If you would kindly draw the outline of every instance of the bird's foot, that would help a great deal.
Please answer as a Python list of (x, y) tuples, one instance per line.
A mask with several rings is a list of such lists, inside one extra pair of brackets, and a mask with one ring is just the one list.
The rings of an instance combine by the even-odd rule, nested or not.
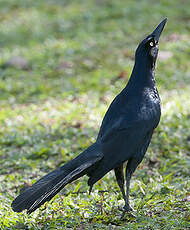
[(126, 212), (134, 211), (133, 210), (130, 206), (129, 204), (125, 204), (125, 206), (123, 207), (118, 207), (119, 211)]
[(124, 208), (123, 206), (123, 211), (128, 212), (133, 211), (133, 210), (130, 206), (129, 204), (125, 204)]
[(125, 204), (125, 206), (123, 208), (119, 207), (119, 210), (122, 211), (121, 219), (123, 219), (123, 217), (124, 217), (126, 213), (130, 213), (130, 214), (130, 215), (134, 216), (131, 214), (131, 212), (134, 211), (130, 206), (129, 204)]

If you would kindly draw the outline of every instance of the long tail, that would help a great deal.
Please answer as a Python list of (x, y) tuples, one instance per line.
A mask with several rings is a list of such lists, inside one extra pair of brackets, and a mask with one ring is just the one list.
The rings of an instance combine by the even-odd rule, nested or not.
[(27, 208), (27, 213), (31, 213), (47, 201), (54, 197), (61, 189), (69, 183), (86, 174), (88, 174), (95, 164), (99, 162), (103, 157), (99, 146), (96, 142), (88, 148), (78, 156), (63, 166), (60, 167), (48, 174), (43, 177), (38, 181), (19, 195), (12, 203), (12, 210), (16, 212), (20, 212)]

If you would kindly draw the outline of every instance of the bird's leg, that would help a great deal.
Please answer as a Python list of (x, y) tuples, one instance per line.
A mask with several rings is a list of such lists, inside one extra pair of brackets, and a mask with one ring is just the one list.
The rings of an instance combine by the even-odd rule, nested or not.
[(123, 216), (125, 212), (131, 211), (134, 210), (130, 207), (129, 202), (129, 196), (130, 184), (130, 180), (133, 173), (139, 164), (141, 162), (142, 158), (137, 159), (133, 158), (129, 160), (128, 161), (126, 168), (126, 192), (125, 203)]
[(123, 209), (124, 209), (124, 212), (132, 211), (132, 209), (129, 204), (129, 197), (130, 183), (131, 175), (132, 175), (126, 168), (126, 197), (124, 198), (125, 202), (125, 205)]
[(123, 163), (122, 165), (114, 169), (117, 182), (122, 194), (123, 198), (124, 200), (126, 196), (126, 194), (125, 196), (124, 181), (123, 167)]
[(114, 169), (117, 182), (121, 191), (123, 198), (125, 202), (125, 206), (123, 208), (119, 208), (119, 210), (123, 211), (123, 215), (122, 216), (126, 213), (125, 212), (131, 211), (132, 209), (129, 205), (129, 191), (130, 183), (131, 173), (127, 172), (128, 171), (126, 168), (126, 194), (125, 192), (124, 183), (125, 185), (124, 181), (123, 166), (123, 164), (118, 167)]

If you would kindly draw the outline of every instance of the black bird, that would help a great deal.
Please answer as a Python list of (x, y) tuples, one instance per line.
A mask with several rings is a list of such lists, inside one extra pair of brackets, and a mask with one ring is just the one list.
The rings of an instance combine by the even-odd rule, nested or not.
[[(155, 64), (157, 59), (159, 38), (166, 23), (167, 19), (164, 19), (151, 34), (146, 37), (139, 45), (135, 54), (135, 64), (129, 81), (125, 88), (115, 97), (104, 117), (96, 142), (89, 147), (74, 159), (46, 175), (22, 192), (12, 203), (12, 209), (16, 212), (20, 212), (27, 208), (27, 213), (31, 213), (47, 201), (53, 197), (65, 186), (85, 174), (89, 177), (88, 182), (91, 191), (94, 184), (110, 171), (114, 169), (117, 182), (119, 186), (125, 201), (124, 211), (128, 211), (132, 210), (129, 204), (129, 192), (130, 180), (133, 173), (142, 160), (150, 143), (153, 132), (160, 120), (161, 112), (160, 98), (155, 83)], [(124, 188), (125, 180), (123, 170), (123, 165), (127, 160), (126, 173), (126, 193)]]

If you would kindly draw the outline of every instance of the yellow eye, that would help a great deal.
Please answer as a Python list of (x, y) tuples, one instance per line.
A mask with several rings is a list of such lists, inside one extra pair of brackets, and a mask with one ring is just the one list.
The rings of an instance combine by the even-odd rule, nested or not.
[(154, 46), (154, 43), (152, 41), (148, 44), (152, 47)]

